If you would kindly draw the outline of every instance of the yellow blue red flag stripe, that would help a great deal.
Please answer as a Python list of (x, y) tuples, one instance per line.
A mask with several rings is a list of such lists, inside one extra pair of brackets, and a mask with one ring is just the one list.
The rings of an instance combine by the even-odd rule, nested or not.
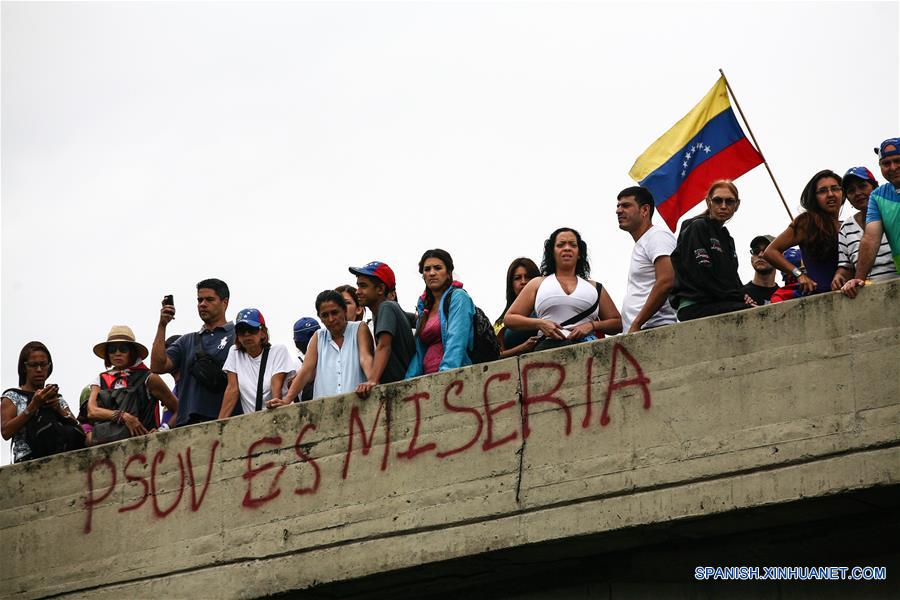
[(724, 79), (720, 78), (716, 84), (692, 110), (654, 143), (635, 161), (629, 175), (653, 194), (657, 210), (674, 233), (680, 217), (703, 199), (710, 184), (717, 179), (736, 178), (763, 162), (762, 157), (745, 136), (731, 108)]

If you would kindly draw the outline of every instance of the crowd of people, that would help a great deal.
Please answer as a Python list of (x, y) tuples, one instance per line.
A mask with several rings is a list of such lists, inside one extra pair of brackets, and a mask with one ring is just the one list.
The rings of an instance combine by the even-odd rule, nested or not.
[[(900, 277), (900, 138), (890, 138), (876, 148), (884, 185), (865, 167), (852, 167), (842, 176), (827, 169), (814, 174), (800, 195), (803, 211), (779, 236), (757, 235), (749, 245), (753, 279), (743, 284), (738, 276), (738, 251), (726, 225), (741, 207), (738, 188), (729, 180), (714, 181), (705, 196), (705, 212), (682, 223), (677, 237), (653, 222), (655, 203), (651, 192), (637, 185), (619, 192), (616, 207), (618, 226), (634, 238), (625, 296), (619, 309), (601, 282), (591, 279), (587, 245), (577, 230), (563, 226), (545, 240), (540, 267), (528, 257), (514, 258), (506, 273), (506, 305), (493, 327), (460, 281), (455, 280), (453, 257), (444, 249), (427, 249), (417, 265), (425, 286), (414, 312), (405, 312), (397, 302), (394, 270), (380, 260), (349, 269), (356, 283), (322, 291), (315, 299), (316, 318), (302, 316), (293, 327), (297, 356), (283, 345), (271, 344), (264, 315), (257, 307), (240, 310), (232, 323), (226, 317), (231, 291), (220, 279), (205, 279), (197, 284), (197, 312), (203, 324), (196, 332), (167, 337), (167, 327), (177, 313), (171, 296), (163, 297), (156, 334), (150, 349), (138, 342), (129, 326), (116, 325), (92, 350), (105, 366), (82, 392), (77, 416), (48, 379), (54, 370), (50, 350), (40, 341), (27, 342), (18, 356), (18, 387), (3, 391), (0, 412), (3, 439), (11, 441), (14, 462), (159, 431), (289, 405), (295, 402), (353, 392), (365, 399), (375, 386), (482, 362), (659, 327), (838, 289), (852, 299), (868, 281)], [(857, 212), (841, 223), (839, 216), (845, 198)], [(173, 390), (158, 375), (170, 374), (176, 382)], [(783, 273), (784, 285), (776, 285), (776, 271)]]

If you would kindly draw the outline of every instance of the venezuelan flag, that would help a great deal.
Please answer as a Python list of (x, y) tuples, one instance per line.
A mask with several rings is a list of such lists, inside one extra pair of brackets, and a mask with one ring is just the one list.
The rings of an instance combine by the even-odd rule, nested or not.
[(746, 137), (735, 116), (730, 104), (724, 77), (720, 77), (717, 83), (691, 111), (655, 142), (637, 159), (629, 173), (632, 178), (652, 193), (658, 211), (673, 233), (681, 216), (705, 198), (709, 185), (717, 179), (734, 179), (762, 163), (763, 158)]

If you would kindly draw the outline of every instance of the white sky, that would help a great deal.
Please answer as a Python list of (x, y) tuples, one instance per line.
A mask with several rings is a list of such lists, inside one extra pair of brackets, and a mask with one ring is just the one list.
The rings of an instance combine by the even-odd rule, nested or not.
[[(2, 3), (2, 386), (14, 387), (19, 349), (32, 338), (46, 342), (54, 356), (54, 380), (74, 406), (80, 389), (104, 367), (91, 351), (114, 324), (128, 324), (148, 347), (155, 332), (161, 296), (173, 292), (179, 312), (169, 334), (198, 329), (194, 283), (206, 277), (222, 277), (232, 289), (229, 319), (242, 307), (260, 307), (276, 342), (291, 346), (291, 325), (299, 316), (314, 315), (314, 297), (322, 289), (355, 281), (346, 269), (379, 258), (395, 268), (401, 304), (410, 310), (423, 287), (415, 266), (423, 250), (440, 246), (453, 254), (458, 277), (492, 320), (503, 309), (505, 268), (519, 254), (539, 261), (543, 241), (558, 225), (579, 228), (588, 244), (594, 274), (621, 304), (632, 240), (615, 226), (615, 195), (632, 182), (626, 174), (638, 155), (700, 100), (724, 69), (795, 215), (802, 187), (815, 171), (866, 165), (882, 180), (872, 148), (900, 131), (898, 80), (898, 2), (693, 3), (379, 3)], [(729, 227), (741, 251), (759, 233), (778, 234), (788, 220), (763, 166), (737, 180), (743, 203)], [(742, 279), (752, 277), (747, 253), (740, 254)], [(0, 464), (9, 463), (9, 443), (3, 442)]]

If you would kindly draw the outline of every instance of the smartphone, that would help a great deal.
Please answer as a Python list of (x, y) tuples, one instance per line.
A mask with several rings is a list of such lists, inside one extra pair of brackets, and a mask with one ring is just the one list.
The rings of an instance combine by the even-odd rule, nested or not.
[(163, 306), (174, 306), (174, 301), (173, 296), (174, 295), (171, 294), (164, 296), (162, 303)]

